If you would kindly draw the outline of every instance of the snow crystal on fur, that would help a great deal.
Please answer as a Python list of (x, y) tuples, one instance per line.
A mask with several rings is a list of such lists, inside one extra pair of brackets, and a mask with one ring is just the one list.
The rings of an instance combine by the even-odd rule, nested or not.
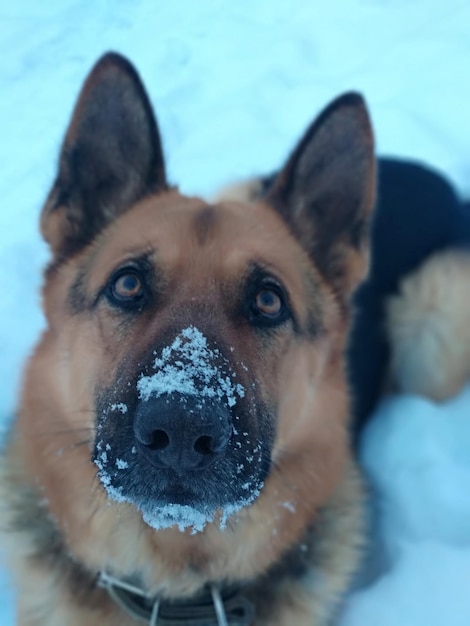
[(234, 384), (229, 376), (221, 370), (217, 363), (222, 358), (219, 351), (208, 348), (207, 339), (197, 328), (190, 326), (182, 331), (176, 338), (171, 345), (164, 348), (160, 357), (155, 359), (153, 367), (157, 372), (150, 376), (142, 375), (137, 384), (137, 388), (141, 399), (145, 401), (152, 396), (158, 397), (165, 394), (170, 394), (175, 392), (186, 395), (225, 399), (229, 407), (233, 407), (237, 401), (237, 397), (244, 397), (245, 393), (244, 387), (239, 384)]

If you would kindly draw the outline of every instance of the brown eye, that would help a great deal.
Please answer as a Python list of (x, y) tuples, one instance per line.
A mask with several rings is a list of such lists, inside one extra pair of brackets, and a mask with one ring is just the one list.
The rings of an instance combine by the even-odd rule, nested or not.
[(144, 295), (144, 288), (143, 281), (139, 274), (135, 271), (128, 270), (122, 272), (112, 280), (109, 287), (108, 296), (112, 304), (123, 306), (131, 306), (138, 305), (141, 301)]
[(140, 296), (142, 291), (142, 284), (140, 279), (135, 273), (126, 273), (117, 278), (114, 284), (114, 293), (116, 297), (124, 299), (133, 299)]
[(275, 318), (279, 316), (283, 309), (283, 303), (279, 294), (275, 291), (271, 289), (264, 289), (257, 293), (255, 300), (255, 308), (257, 313), (270, 318)]

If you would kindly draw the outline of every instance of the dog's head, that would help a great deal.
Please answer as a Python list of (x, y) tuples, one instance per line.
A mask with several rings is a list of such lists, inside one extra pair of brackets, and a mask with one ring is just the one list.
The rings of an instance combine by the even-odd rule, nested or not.
[[(98, 476), (100, 496), (113, 506), (115, 501), (129, 503), (150, 526), (159, 529), (171, 526), (201, 530), (210, 522), (220, 525), (237, 510), (275, 503), (285, 509), (304, 507), (309, 514), (331, 493), (343, 469), (347, 446), (347, 393), (344, 378), (343, 351), (349, 323), (351, 294), (366, 272), (368, 219), (374, 202), (374, 161), (370, 123), (361, 97), (348, 93), (331, 104), (310, 127), (265, 196), (253, 204), (230, 201), (209, 204), (200, 199), (183, 196), (168, 185), (157, 124), (147, 96), (134, 69), (118, 55), (108, 54), (96, 65), (83, 88), (62, 148), (58, 175), (42, 215), (42, 230), (54, 257), (47, 272), (44, 299), (48, 328), (29, 370), (34, 379), (36, 411), (53, 432), (59, 423), (71, 433), (87, 428), (89, 446), (64, 448), (48, 491), (67, 491), (69, 499), (79, 481), (82, 494), (92, 487), (86, 479)], [(75, 459), (67, 466), (66, 455)]]

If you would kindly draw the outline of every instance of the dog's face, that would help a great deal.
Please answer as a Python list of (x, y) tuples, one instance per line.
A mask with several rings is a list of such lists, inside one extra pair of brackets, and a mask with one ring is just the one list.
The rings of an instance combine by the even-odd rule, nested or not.
[[(213, 522), (221, 526), (236, 511), (280, 498), (285, 509), (290, 506), (282, 495), (288, 487), (297, 506), (305, 506), (306, 516), (331, 491), (343, 467), (346, 443), (347, 397), (343, 371), (343, 351), (349, 320), (350, 295), (367, 268), (367, 224), (374, 197), (374, 164), (370, 126), (361, 98), (350, 94), (332, 104), (308, 131), (265, 197), (256, 203), (222, 202), (212, 205), (199, 199), (184, 197), (167, 185), (157, 126), (146, 95), (134, 70), (122, 58), (109, 54), (98, 63), (84, 86), (63, 146), (59, 174), (42, 215), (42, 231), (52, 250), (53, 260), (46, 277), (44, 304), (49, 327), (30, 367), (42, 420), (53, 432), (59, 422), (72, 434), (86, 429), (88, 446), (73, 447), (74, 464), (64, 462), (60, 478), (42, 479), (53, 505), (55, 491), (91, 488), (88, 480), (98, 476), (100, 497), (109, 503), (124, 502), (139, 511), (148, 526), (158, 529), (174, 526), (200, 531)], [(61, 458), (55, 455), (56, 473)]]
[(270, 209), (225, 203), (215, 207), (168, 192), (144, 201), (119, 219), (119, 227), (108, 229), (75, 266), (68, 285), (61, 280), (59, 301), (69, 309), (59, 328), (72, 343), (65, 350), (74, 358), (67, 375), (71, 395), (84, 369), (91, 380), (85, 410), (93, 413), (96, 430), (93, 457), (109, 496), (135, 503), (153, 526), (209, 520), (219, 509), (230, 511), (248, 503), (258, 495), (277, 455), (275, 439), (280, 411), (291, 410), (282, 406), (288, 393), (292, 401), (302, 394), (322, 362), (321, 350), (315, 351), (301, 374), (292, 381), (286, 369), (294, 368), (305, 344), (321, 342), (329, 313), (320, 275), (309, 266), (302, 249), (289, 234), (281, 219)]

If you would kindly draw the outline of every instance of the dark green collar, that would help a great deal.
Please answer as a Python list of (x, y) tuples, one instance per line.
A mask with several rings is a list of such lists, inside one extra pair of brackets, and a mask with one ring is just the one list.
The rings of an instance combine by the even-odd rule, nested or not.
[(202, 593), (190, 599), (165, 600), (149, 595), (139, 587), (102, 572), (99, 579), (99, 585), (105, 589), (116, 604), (135, 619), (150, 626), (251, 626), (254, 616), (254, 606), (248, 599), (242, 596), (238, 588), (230, 587), (220, 589), (214, 585), (206, 587)]

